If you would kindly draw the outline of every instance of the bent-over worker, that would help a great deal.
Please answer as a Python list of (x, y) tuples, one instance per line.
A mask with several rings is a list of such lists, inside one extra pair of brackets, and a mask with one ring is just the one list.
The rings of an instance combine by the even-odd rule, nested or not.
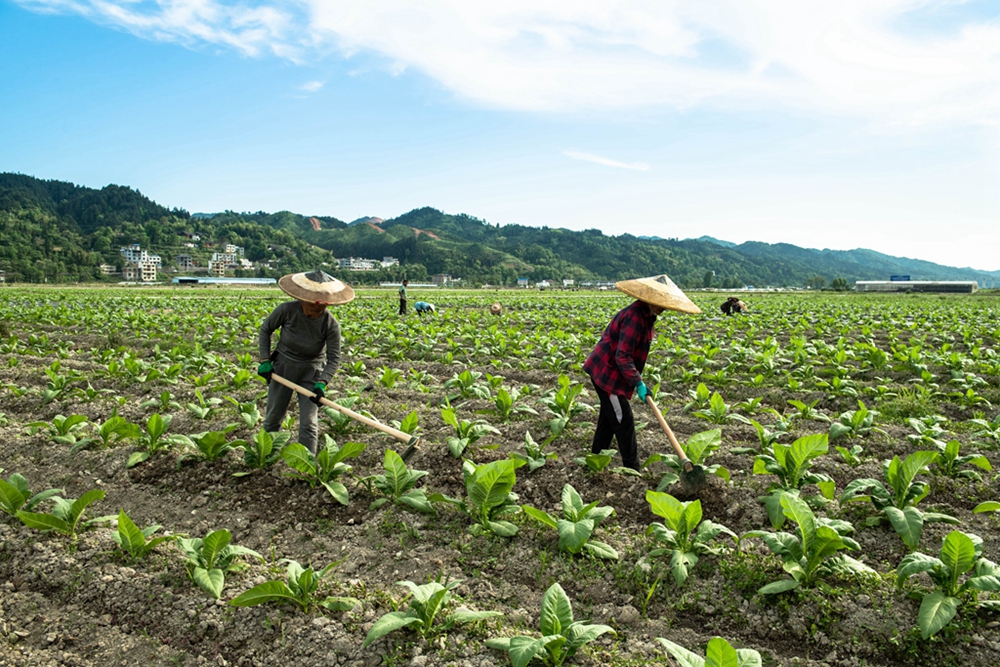
[(727, 316), (731, 316), (738, 313), (746, 313), (748, 309), (747, 305), (741, 300), (736, 297), (729, 297), (720, 307), (721, 311)]
[(426, 312), (427, 313), (436, 313), (436, 308), (433, 304), (423, 301), (417, 301), (414, 305), (415, 312), (419, 315), (421, 315)]
[(638, 471), (640, 466), (633, 414), (629, 403), (634, 391), (643, 403), (651, 392), (643, 381), (641, 374), (644, 368), (653, 336), (656, 319), (666, 309), (695, 314), (702, 312), (666, 275), (618, 282), (615, 288), (637, 299), (632, 304), (621, 310), (613, 317), (583, 367), (590, 376), (600, 401), (600, 408), (591, 451), (597, 453), (610, 448), (612, 438), (616, 438), (623, 465)]
[[(260, 364), (257, 372), (268, 381), (268, 401), (263, 425), (264, 431), (273, 432), (280, 430), (294, 390), (271, 380), (271, 372), (315, 392), (312, 398), (299, 394), (299, 442), (315, 454), (317, 450), (319, 398), (324, 397), (327, 385), (339, 366), (341, 352), (339, 323), (326, 307), (346, 303), (354, 298), (353, 288), (317, 269), (311, 272), (285, 275), (278, 281), (279, 288), (296, 300), (280, 304), (262, 323), (259, 333)], [(281, 328), (280, 338), (273, 353), (271, 349), (272, 333)]]

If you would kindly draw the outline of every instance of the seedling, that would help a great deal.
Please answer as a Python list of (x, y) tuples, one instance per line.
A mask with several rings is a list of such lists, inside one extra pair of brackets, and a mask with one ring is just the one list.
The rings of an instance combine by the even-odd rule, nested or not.
[[(450, 452), (456, 458), (461, 458), (466, 449), (488, 434), (500, 434), (500, 431), (484, 420), (458, 420), (452, 407), (447, 407), (441, 410), (442, 420), (454, 428), (455, 435), (447, 437), (447, 444)], [(493, 445), (487, 448), (495, 449), (498, 445)]]
[[(701, 466), (706, 474), (715, 474), (727, 482), (730, 482), (730, 473), (726, 468), (718, 464), (704, 465), (707, 458), (721, 447), (722, 439), (722, 429), (713, 429), (693, 434), (687, 441), (681, 445), (688, 459), (696, 466)], [(665, 454), (654, 454), (645, 461), (642, 467), (644, 468), (655, 462), (663, 462), (670, 469), (662, 477), (657, 487), (656, 491), (663, 491), (671, 485), (679, 481), (683, 471), (680, 458), (674, 452)]]
[(30, 512), (23, 510), (18, 511), (16, 515), (26, 526), (44, 531), (55, 531), (75, 540), (79, 529), (86, 529), (98, 523), (105, 522), (113, 518), (108, 516), (82, 521), (83, 515), (88, 506), (104, 498), (105, 492), (99, 489), (94, 489), (85, 493), (78, 499), (67, 499), (57, 496), (51, 496), (54, 505), (51, 513)]
[(211, 533), (204, 538), (179, 538), (176, 543), (186, 557), (185, 565), (190, 579), (206, 592), (216, 599), (220, 597), (225, 584), (225, 575), (231, 572), (238, 572), (247, 566), (238, 559), (244, 556), (251, 556), (263, 561), (261, 555), (255, 551), (241, 546), (230, 544), (231, 534), (227, 529), (221, 529)]
[(685, 582), (691, 569), (697, 564), (700, 555), (710, 554), (719, 556), (724, 549), (713, 541), (721, 534), (726, 534), (737, 540), (736, 534), (726, 527), (708, 520), (702, 521), (702, 509), (700, 500), (682, 502), (668, 494), (647, 489), (646, 498), (652, 512), (665, 520), (661, 523), (652, 523), (645, 533), (654, 537), (665, 548), (657, 548), (650, 551), (651, 556), (670, 555), (671, 571), (678, 587)]
[(343, 461), (359, 456), (366, 448), (365, 444), (357, 442), (347, 442), (342, 448), (328, 435), (324, 434), (324, 446), (315, 456), (301, 443), (291, 443), (283, 448), (281, 456), (294, 471), (286, 474), (285, 476), (306, 481), (312, 487), (323, 486), (335, 500), (346, 506), (349, 502), (348, 489), (337, 479), (353, 470), (351, 466)]
[(286, 581), (276, 580), (262, 583), (241, 594), (228, 603), (233, 606), (253, 606), (269, 603), (295, 603), (303, 613), (310, 613), (318, 607), (337, 612), (349, 611), (360, 603), (356, 598), (328, 596), (320, 600), (316, 599), (316, 592), (322, 580), (346, 559), (331, 563), (316, 573), (311, 567), (303, 568), (301, 564), (291, 559), (281, 559), (286, 565)]
[(673, 642), (664, 638), (655, 638), (663, 645), (665, 649), (678, 663), (680, 667), (761, 667), (762, 661), (760, 654), (754, 649), (734, 649), (730, 643), (721, 637), (716, 637), (708, 642), (704, 658)]
[(531, 435), (530, 431), (526, 431), (524, 447), (526, 453), (514, 452), (510, 453), (510, 458), (521, 461), (527, 464), (529, 473), (543, 466), (547, 460), (558, 460), (558, 453), (554, 451), (544, 451), (544, 446), (551, 441), (547, 440), (540, 444), (535, 441)]
[(182, 535), (167, 535), (153, 536), (162, 526), (158, 525), (150, 526), (140, 530), (124, 511), (120, 510), (117, 520), (117, 528), (111, 536), (129, 560), (134, 562), (142, 559), (149, 555), (156, 546), (165, 542), (181, 539)]
[(230, 425), (219, 431), (209, 431), (193, 434), (189, 438), (196, 451), (184, 454), (178, 458), (177, 465), (178, 470), (187, 459), (198, 459), (207, 462), (213, 462), (219, 459), (228, 452), (245, 444), (244, 440), (228, 440), (228, 434), (236, 429), (236, 425)]
[(479, 465), (467, 460), (462, 464), (468, 500), (464, 501), (433, 493), (429, 498), (432, 502), (446, 502), (457, 507), (476, 523), (469, 527), (469, 532), (475, 535), (491, 533), (503, 537), (510, 537), (516, 534), (518, 530), (517, 526), (503, 518), (521, 511), (517, 501), (519, 496), (511, 491), (516, 481), (515, 470), (525, 464), (523, 462), (510, 459), (506, 459)]
[(48, 489), (33, 495), (25, 478), (18, 473), (14, 473), (6, 480), (0, 479), (0, 509), (12, 517), (17, 515), (19, 510), (30, 512), (41, 502), (65, 492), (61, 489)]
[(416, 631), (425, 639), (435, 634), (446, 632), (456, 625), (474, 622), (502, 615), (496, 611), (480, 611), (462, 610), (453, 612), (444, 617), (444, 622), (435, 627), (434, 622), (438, 615), (450, 603), (452, 595), (451, 591), (460, 584), (461, 580), (456, 580), (443, 584), (435, 580), (422, 586), (410, 581), (401, 581), (396, 584), (407, 588), (410, 592), (408, 608), (404, 611), (389, 612), (378, 619), (369, 631), (362, 648), (368, 647), (371, 643), (396, 630), (408, 627)]
[(562, 504), (563, 518), (558, 519), (544, 511), (528, 505), (520, 506), (523, 512), (543, 525), (557, 531), (559, 536), (558, 549), (575, 555), (585, 551), (597, 557), (617, 560), (619, 556), (616, 550), (604, 543), (589, 539), (598, 524), (613, 513), (614, 509), (609, 506), (597, 507), (598, 500), (586, 505), (571, 484), (566, 484), (562, 491)]
[(370, 509), (375, 509), (387, 503), (398, 504), (413, 510), (427, 514), (434, 514), (435, 510), (428, 499), (424, 489), (416, 487), (417, 482), (429, 473), (427, 471), (413, 470), (408, 469), (400, 454), (390, 449), (385, 452), (383, 463), (385, 475), (377, 475), (361, 478), (361, 482), (365, 483), (371, 492), (373, 487), (385, 495), (371, 503)]
[(757, 455), (753, 470), (754, 474), (776, 474), (779, 481), (769, 486), (768, 495), (759, 498), (766, 508), (773, 528), (777, 530), (784, 524), (785, 516), (780, 503), (782, 494), (791, 491), (798, 493), (805, 484), (815, 484), (822, 495), (806, 497), (809, 502), (820, 505), (834, 498), (835, 484), (832, 478), (825, 474), (812, 472), (809, 468), (813, 459), (829, 453), (828, 434), (815, 434), (796, 439), (790, 446), (774, 442), (770, 451)]
[(525, 667), (533, 659), (538, 657), (547, 665), (559, 667), (586, 645), (606, 633), (616, 635), (615, 631), (609, 626), (601, 624), (588, 624), (582, 621), (574, 621), (571, 601), (559, 583), (555, 583), (544, 593), (539, 619), (541, 637), (517, 636), (510, 638), (488, 638), (485, 644), (491, 648), (508, 652), (513, 667)]
[(250, 470), (233, 473), (233, 477), (241, 477), (250, 474), (255, 470), (262, 470), (268, 468), (281, 459), (283, 449), (290, 439), (291, 434), (284, 431), (273, 433), (262, 430), (255, 434), (251, 442), (239, 441), (238, 446), (244, 450), (244, 463)]
[[(971, 592), (1000, 590), (1000, 567), (982, 556), (982, 539), (975, 535), (953, 531), (944, 538), (939, 559), (916, 551), (904, 557), (897, 569), (897, 585), (901, 587), (904, 581), (921, 572), (926, 572), (936, 585), (935, 589), (923, 595), (917, 621), (922, 637), (926, 639), (934, 635), (951, 622), (967, 594)], [(1000, 600), (976, 601), (975, 606), (1000, 612)], [(971, 571), (972, 575), (962, 582), (961, 576)]]

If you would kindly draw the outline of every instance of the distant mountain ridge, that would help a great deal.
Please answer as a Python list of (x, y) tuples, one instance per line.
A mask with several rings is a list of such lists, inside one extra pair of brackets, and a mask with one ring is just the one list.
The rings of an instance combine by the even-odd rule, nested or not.
[[(387, 220), (368, 215), (348, 223), (331, 216), (297, 214), (292, 212), (196, 213), (162, 207), (129, 187), (110, 185), (99, 190), (17, 174), (0, 174), (0, 266), (9, 281), (62, 281), (102, 279), (100, 264), (122, 265), (119, 247), (135, 243), (162, 256), (165, 268), (173, 265), (180, 254), (205, 257), (226, 243), (242, 246), (255, 267), (240, 274), (275, 276), (287, 272), (318, 267), (356, 283), (407, 277), (420, 280), (440, 273), (462, 278), (469, 284), (515, 285), (518, 279), (543, 280), (607, 281), (665, 272), (684, 287), (797, 286), (842, 278), (850, 282), (906, 273), (917, 279), (996, 281), (1000, 272), (948, 267), (921, 260), (894, 257), (863, 248), (846, 251), (809, 249), (782, 243), (746, 242), (738, 245), (708, 236), (683, 240), (629, 235), (608, 236), (596, 229), (575, 231), (559, 228), (493, 224), (465, 214), (455, 215), (424, 207)], [(335, 258), (398, 258), (401, 265), (370, 272), (338, 271)], [(196, 234), (203, 240), (197, 245), (188, 240)]]

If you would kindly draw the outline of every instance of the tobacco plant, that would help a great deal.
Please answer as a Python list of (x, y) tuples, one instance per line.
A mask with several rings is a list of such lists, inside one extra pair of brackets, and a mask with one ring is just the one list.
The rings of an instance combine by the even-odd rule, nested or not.
[(815, 434), (798, 438), (790, 446), (775, 442), (770, 450), (756, 456), (753, 470), (753, 474), (775, 474), (779, 480), (768, 487), (768, 495), (758, 498), (766, 507), (772, 527), (776, 530), (782, 526), (786, 516), (780, 503), (782, 495), (789, 492), (798, 494), (806, 484), (815, 484), (820, 491), (821, 496), (805, 496), (804, 499), (814, 505), (822, 505), (834, 498), (835, 482), (827, 475), (810, 471), (811, 461), (829, 452), (828, 434)]
[(225, 584), (225, 575), (231, 572), (237, 572), (245, 568), (246, 564), (237, 559), (244, 556), (251, 556), (263, 561), (260, 554), (250, 549), (230, 543), (232, 534), (226, 528), (209, 533), (205, 538), (180, 538), (175, 542), (186, 557), (185, 564), (189, 578), (202, 589), (216, 599), (220, 597)]
[(451, 601), (452, 590), (461, 584), (459, 579), (442, 584), (438, 581), (433, 581), (423, 585), (418, 585), (410, 581), (401, 581), (396, 584), (407, 588), (410, 592), (408, 607), (405, 611), (393, 611), (382, 616), (374, 624), (365, 639), (362, 648), (368, 647), (371, 643), (396, 630), (408, 627), (416, 631), (425, 639), (435, 634), (446, 632), (455, 625), (474, 622), (502, 615), (496, 611), (474, 611), (462, 609), (448, 614), (438, 626), (433, 625), (437, 617)]
[(1000, 446), (1000, 411), (992, 420), (978, 417), (968, 420), (980, 429), (973, 432), (971, 437), (976, 438), (982, 437), (990, 440), (993, 446)]
[(30, 512), (42, 501), (65, 492), (61, 489), (48, 489), (32, 495), (26, 479), (20, 473), (12, 473), (7, 480), (0, 479), (0, 510), (13, 517), (21, 510)]
[(497, 390), (496, 396), (494, 398), (494, 407), (489, 409), (485, 409), (478, 412), (494, 414), (498, 415), (504, 424), (509, 423), (517, 414), (529, 414), (536, 415), (539, 413), (529, 406), (518, 402), (522, 395), (521, 391), (515, 388), (508, 392), (505, 388), (501, 386)]
[(233, 473), (233, 477), (242, 477), (250, 474), (255, 470), (261, 470), (269, 468), (282, 458), (282, 451), (292, 436), (288, 431), (268, 432), (262, 429), (255, 434), (250, 442), (239, 441), (237, 446), (243, 449), (244, 455), (244, 463), (250, 470)]
[(254, 429), (263, 418), (256, 402), (264, 395), (256, 397), (254, 401), (242, 402), (231, 396), (226, 396), (225, 400), (229, 401), (234, 407), (238, 417), (248, 429)]
[(80, 441), (77, 436), (82, 434), (82, 430), (89, 420), (85, 415), (75, 414), (67, 416), (59, 414), (52, 418), (51, 423), (43, 421), (30, 422), (26, 427), (27, 435), (35, 435), (43, 429), (47, 430), (51, 441), (57, 444), (73, 446), (77, 445)]
[[(938, 558), (917, 552), (906, 555), (897, 568), (897, 585), (901, 587), (906, 580), (919, 573), (926, 572), (937, 587), (923, 595), (917, 621), (922, 637), (926, 639), (934, 635), (951, 622), (963, 601), (982, 591), (1000, 591), (1000, 566), (982, 557), (982, 539), (975, 535), (953, 531), (945, 537)], [(976, 601), (973, 606), (1000, 612), (1000, 600)], [(961, 577), (971, 571), (971, 575), (962, 582)]]
[(448, 497), (438, 493), (428, 497), (433, 502), (444, 502), (454, 505), (475, 522), (468, 530), (474, 535), (491, 534), (509, 538), (518, 532), (517, 526), (503, 518), (521, 511), (517, 501), (519, 496), (511, 491), (516, 481), (516, 469), (522, 466), (523, 462), (510, 459), (505, 459), (480, 465), (468, 460), (464, 460), (463, 467), (467, 496), (465, 501)]
[(863, 401), (858, 400), (858, 409), (844, 412), (830, 425), (829, 437), (831, 441), (844, 437), (850, 440), (855, 438), (867, 436), (874, 432), (884, 435), (888, 435), (885, 431), (874, 426), (874, 418), (878, 415), (878, 411), (868, 410)]
[(677, 662), (680, 667), (761, 667), (762, 661), (760, 654), (755, 649), (736, 649), (726, 640), (720, 637), (716, 637), (709, 641), (706, 648), (706, 656), (702, 657), (691, 651), (667, 639), (657, 637), (657, 641), (661, 643), (665, 649)]
[(349, 502), (348, 489), (337, 479), (351, 472), (352, 467), (343, 461), (358, 457), (365, 449), (367, 445), (357, 442), (347, 442), (340, 448), (329, 435), (324, 434), (324, 445), (315, 456), (302, 443), (292, 443), (284, 447), (281, 453), (282, 458), (294, 471), (284, 475), (292, 478), (304, 480), (313, 488), (320, 486), (326, 489), (335, 500), (346, 506)]
[(551, 460), (558, 460), (558, 453), (554, 451), (545, 451), (544, 448), (551, 440), (545, 440), (541, 444), (537, 443), (531, 435), (529, 430), (525, 432), (524, 453), (514, 452), (510, 453), (510, 458), (524, 462), (528, 467), (529, 473), (545, 465), (546, 461)]
[(79, 529), (86, 529), (98, 523), (106, 522), (114, 517), (105, 516), (82, 521), (85, 510), (93, 503), (103, 499), (105, 495), (104, 490), (94, 489), (85, 493), (78, 499), (68, 499), (57, 496), (50, 496), (54, 504), (51, 513), (33, 512), (22, 510), (17, 511), (16, 516), (28, 527), (44, 531), (55, 531), (75, 540)]
[(125, 440), (139, 438), (143, 433), (137, 425), (120, 416), (113, 415), (104, 422), (96, 425), (95, 437), (78, 441), (69, 451), (74, 452), (94, 444), (103, 449), (107, 448)]
[(708, 520), (702, 521), (702, 509), (700, 500), (681, 502), (669, 494), (650, 490), (646, 490), (646, 498), (652, 512), (663, 519), (663, 523), (651, 523), (646, 532), (647, 536), (651, 536), (663, 546), (652, 550), (649, 555), (656, 556), (670, 555), (670, 568), (677, 586), (684, 584), (690, 571), (698, 562), (699, 556), (707, 554), (720, 555), (723, 551), (722, 547), (714, 544), (714, 540), (721, 534), (726, 534), (737, 540), (736, 534), (726, 527)]
[(183, 535), (167, 535), (153, 536), (162, 526), (154, 525), (140, 530), (127, 514), (121, 509), (117, 519), (117, 527), (111, 534), (113, 539), (128, 559), (133, 562), (138, 561), (149, 555), (156, 546), (163, 543), (180, 539)]
[(195, 395), (198, 401), (195, 403), (187, 403), (185, 408), (196, 418), (202, 420), (206, 420), (210, 418), (218, 406), (222, 403), (222, 399), (215, 397), (205, 399), (200, 389), (195, 389)]
[(384, 495), (371, 503), (370, 509), (375, 509), (387, 503), (397, 504), (416, 511), (427, 514), (434, 514), (435, 510), (428, 499), (425, 490), (416, 486), (419, 480), (429, 473), (425, 471), (408, 469), (400, 454), (389, 448), (384, 455), (383, 466), (385, 474), (375, 475), (364, 477), (360, 481), (368, 486), (370, 493), (374, 488)]
[(784, 516), (798, 524), (794, 533), (755, 530), (746, 532), (740, 539), (759, 538), (784, 562), (783, 568), (793, 578), (779, 580), (761, 587), (757, 592), (763, 595), (779, 593), (802, 587), (811, 587), (817, 580), (830, 576), (856, 575), (874, 572), (871, 568), (845, 554), (836, 554), (844, 549), (859, 550), (860, 546), (848, 536), (855, 531), (849, 522), (816, 517), (805, 501), (794, 494), (784, 492), (779, 499)]
[(596, 501), (585, 505), (577, 492), (570, 484), (566, 484), (561, 493), (563, 519), (558, 519), (544, 511), (528, 505), (520, 506), (523, 512), (543, 525), (557, 531), (559, 536), (558, 550), (576, 555), (585, 551), (597, 557), (617, 560), (619, 556), (616, 550), (607, 544), (590, 539), (595, 528), (615, 510), (609, 506), (598, 507)]
[(902, 462), (897, 455), (890, 461), (883, 462), (883, 470), (889, 487), (877, 480), (869, 478), (857, 479), (848, 484), (840, 498), (840, 505), (853, 501), (870, 500), (875, 508), (886, 517), (905, 543), (912, 551), (918, 547), (924, 523), (939, 522), (954, 524), (960, 523), (957, 519), (942, 513), (922, 511), (916, 507), (931, 491), (926, 482), (915, 479), (919, 475), (929, 472), (928, 466), (940, 458), (937, 452), (919, 451), (911, 454)]
[(348, 597), (328, 596), (318, 600), (316, 594), (320, 583), (334, 568), (341, 564), (343, 560), (331, 563), (317, 572), (310, 567), (304, 568), (297, 561), (290, 559), (281, 559), (286, 565), (286, 581), (276, 580), (266, 582), (253, 587), (230, 601), (229, 605), (248, 607), (272, 602), (279, 603), (293, 603), (304, 613), (310, 613), (318, 607), (335, 612), (349, 611), (361, 602), (356, 599)]
[(509, 638), (492, 638), (485, 641), (488, 647), (508, 652), (510, 656), (512, 667), (526, 667), (536, 656), (546, 665), (553, 667), (560, 667), (587, 644), (606, 633), (617, 634), (611, 627), (601, 624), (589, 624), (582, 621), (575, 621), (571, 602), (559, 583), (555, 583), (548, 588), (543, 597), (539, 618), (541, 638), (521, 635)]
[(538, 399), (538, 403), (542, 405), (558, 419), (563, 419), (567, 422), (575, 416), (585, 411), (594, 411), (593, 406), (578, 401), (577, 397), (584, 393), (584, 386), (580, 383), (572, 382), (567, 375), (560, 375), (558, 379), (558, 388), (547, 392)]
[(986, 456), (974, 454), (960, 455), (961, 444), (956, 438), (943, 445), (936, 461), (936, 466), (939, 473), (947, 477), (971, 479), (977, 481), (982, 481), (982, 476), (978, 471), (969, 469), (958, 469), (963, 465), (969, 464), (989, 473), (994, 469)]
[(147, 460), (152, 456), (162, 451), (168, 451), (173, 445), (187, 446), (194, 444), (187, 436), (177, 434), (169, 436), (165, 435), (172, 420), (172, 415), (162, 416), (157, 412), (148, 418), (144, 431), (139, 436), (137, 440), (140, 450), (130, 455), (125, 466), (129, 468)]
[(738, 413), (730, 412), (730, 407), (718, 392), (714, 392), (711, 397), (707, 409), (693, 411), (692, 414), (700, 418), (705, 419), (714, 424), (724, 424), (734, 421), (738, 421), (742, 423), (749, 423), (749, 420)]
[(246, 442), (241, 439), (229, 441), (227, 436), (238, 427), (234, 423), (221, 430), (196, 433), (188, 437), (196, 451), (183, 454), (178, 458), (177, 465), (178, 470), (187, 459), (195, 459), (210, 462), (218, 460), (231, 450), (241, 447)]
[[(458, 420), (452, 407), (447, 407), (441, 410), (442, 420), (454, 429), (456, 435), (447, 437), (447, 444), (450, 452), (456, 458), (461, 458), (466, 449), (488, 434), (500, 434), (500, 431), (484, 420)], [(498, 445), (492, 445), (487, 448), (495, 449)]]

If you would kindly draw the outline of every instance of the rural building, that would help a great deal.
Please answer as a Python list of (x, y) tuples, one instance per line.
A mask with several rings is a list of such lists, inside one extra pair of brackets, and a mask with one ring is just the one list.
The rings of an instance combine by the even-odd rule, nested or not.
[(225, 253), (230, 254), (238, 255), (242, 257), (244, 254), (244, 248), (233, 244), (225, 244)]
[(113, 275), (117, 273), (117, 267), (113, 265), (101, 263), (99, 267), (103, 275)]
[(173, 284), (189, 285), (198, 284), (220, 284), (243, 285), (271, 285), (276, 284), (276, 280), (272, 278), (241, 278), (197, 277), (182, 276), (172, 279)]
[(887, 281), (856, 281), (855, 288), (857, 292), (920, 292), (943, 293), (974, 293), (978, 288), (978, 283), (974, 281), (925, 281), (903, 280), (891, 280)]
[(211, 275), (219, 278), (224, 277), (227, 266), (225, 262), (210, 260), (207, 267), (208, 271)]
[(350, 257), (348, 258), (338, 259), (338, 267), (342, 269), (357, 271), (377, 270), (383, 265), (377, 260)]
[(239, 266), (239, 260), (236, 253), (224, 253), (214, 252), (211, 261), (216, 264), (220, 264), (224, 267), (230, 267), (235, 268)]
[(123, 280), (127, 282), (155, 282), (157, 273), (157, 265), (150, 261), (146, 261), (138, 264), (131, 264), (124, 267), (122, 272)]
[(437, 274), (432, 276), (431, 275), (431, 280), (434, 284), (439, 285), (446, 285), (454, 281), (450, 274)]
[(399, 266), (399, 262), (398, 258), (390, 257), (388, 256), (384, 256), (381, 264), (383, 268), (386, 268), (394, 266)]
[(160, 256), (141, 249), (139, 243), (120, 248), (120, 252), (123, 256), (126, 262), (138, 265), (142, 263), (153, 263), (157, 268), (162, 266), (162, 261)]
[(195, 264), (192, 256), (187, 254), (181, 254), (177, 256), (176, 267), (183, 269), (192, 268)]

